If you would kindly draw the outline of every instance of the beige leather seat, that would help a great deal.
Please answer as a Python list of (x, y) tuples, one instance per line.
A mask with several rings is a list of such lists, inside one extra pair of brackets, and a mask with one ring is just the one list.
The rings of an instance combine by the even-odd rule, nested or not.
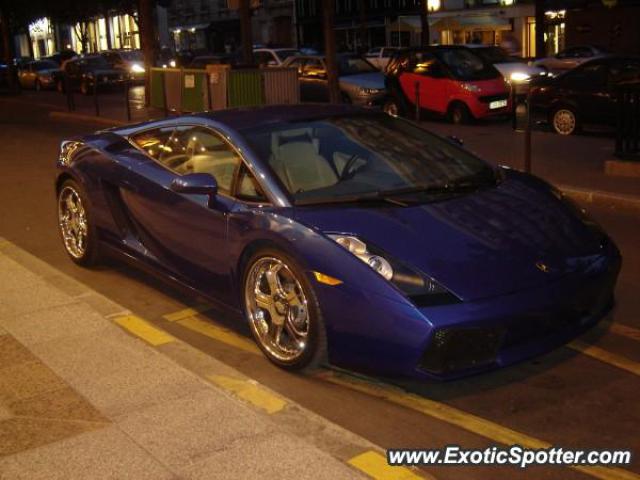
[[(309, 191), (334, 185), (338, 181), (338, 177), (324, 157), (319, 154), (319, 139), (312, 139), (305, 129), (295, 133), (288, 132), (284, 135), (274, 134), (272, 141), (272, 156), (270, 162), (272, 167), (291, 192)], [(288, 137), (295, 137), (293, 141), (280, 144), (281, 140)]]

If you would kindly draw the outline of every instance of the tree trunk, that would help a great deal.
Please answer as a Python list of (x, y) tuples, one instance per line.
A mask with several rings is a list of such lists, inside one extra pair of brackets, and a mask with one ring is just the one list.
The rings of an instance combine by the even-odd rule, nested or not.
[(368, 49), (367, 32), (367, 17), (366, 0), (358, 0), (359, 18), (359, 34), (360, 40), (359, 53), (364, 53)]
[(428, 18), (428, 9), (427, 0), (421, 0), (420, 5), (420, 12), (421, 34), (421, 46), (427, 46), (431, 43), (430, 40), (430, 32)]
[(535, 0), (535, 55), (539, 58), (543, 57), (547, 55), (545, 41), (544, 37), (545, 29), (545, 0)]
[(338, 72), (336, 56), (335, 34), (334, 30), (335, 4), (335, 0), (322, 0), (323, 12), (323, 24), (324, 36), (328, 86), (330, 103), (335, 104), (340, 103), (341, 99), (338, 78)]
[(107, 47), (108, 51), (112, 49), (112, 39), (111, 24), (109, 16), (109, 12), (105, 10), (104, 14), (106, 31), (105, 32)]
[(150, 83), (151, 75), (151, 69), (154, 65), (156, 56), (156, 43), (153, 13), (153, 0), (139, 0), (138, 7), (138, 25), (141, 47), (143, 54), (146, 74), (145, 77), (145, 104), (147, 107), (150, 103), (150, 97), (151, 87)]
[(239, 5), (239, 10), (238, 12), (240, 20), (241, 36), (241, 47), (243, 63), (247, 65), (253, 64), (253, 52), (252, 29), (251, 19), (250, 0), (240, 0)]

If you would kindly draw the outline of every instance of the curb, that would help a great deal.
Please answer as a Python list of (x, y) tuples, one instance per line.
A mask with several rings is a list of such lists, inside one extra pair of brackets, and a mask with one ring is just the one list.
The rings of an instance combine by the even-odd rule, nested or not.
[(617, 207), (635, 213), (640, 213), (640, 196), (625, 194), (612, 193), (606, 191), (582, 189), (567, 185), (556, 185), (562, 192), (574, 200), (585, 203), (606, 206)]
[(52, 111), (47, 115), (53, 119), (69, 120), (82, 121), (101, 124), (112, 127), (115, 126), (120, 126), (127, 125), (127, 122), (119, 120), (112, 119), (104, 117), (99, 117), (92, 115), (76, 113), (61, 111)]

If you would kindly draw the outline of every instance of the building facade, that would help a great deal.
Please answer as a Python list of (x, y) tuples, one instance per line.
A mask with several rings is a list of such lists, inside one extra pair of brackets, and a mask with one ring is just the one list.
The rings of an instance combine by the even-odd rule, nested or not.
[[(174, 0), (167, 9), (168, 26), (173, 43), (172, 48), (177, 51), (188, 50), (194, 51), (205, 50), (212, 52), (228, 52), (237, 50), (240, 45), (240, 23), (235, 2), (227, 0)], [(295, 44), (294, 11), (294, 0), (253, 0), (252, 5), (253, 44), (280, 46), (291, 46)]]

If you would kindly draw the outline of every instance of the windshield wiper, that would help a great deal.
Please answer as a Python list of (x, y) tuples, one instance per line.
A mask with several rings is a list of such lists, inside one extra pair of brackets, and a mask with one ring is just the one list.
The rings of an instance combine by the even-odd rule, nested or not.
[(317, 199), (312, 198), (296, 200), (294, 205), (317, 205), (328, 204), (351, 203), (376, 203), (383, 202), (398, 206), (405, 207), (409, 205), (405, 202), (388, 197), (385, 191), (375, 191), (357, 195), (348, 195)]

